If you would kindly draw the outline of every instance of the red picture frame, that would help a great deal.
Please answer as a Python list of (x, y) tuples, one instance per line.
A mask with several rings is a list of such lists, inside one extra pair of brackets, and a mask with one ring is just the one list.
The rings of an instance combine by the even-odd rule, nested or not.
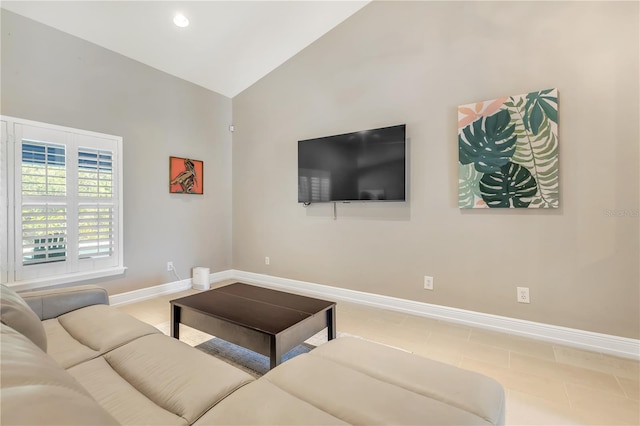
[(203, 170), (204, 166), (203, 161), (186, 158), (170, 156), (170, 164), (169, 189), (170, 193), (198, 194), (199, 195), (203, 194), (203, 185), (204, 181)]

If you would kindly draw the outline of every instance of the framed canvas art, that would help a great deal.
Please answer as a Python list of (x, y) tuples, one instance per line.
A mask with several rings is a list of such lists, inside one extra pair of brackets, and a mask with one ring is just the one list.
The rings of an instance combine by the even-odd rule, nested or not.
[(169, 189), (171, 193), (203, 194), (203, 161), (170, 156), (170, 185)]
[(458, 110), (459, 190), (459, 208), (559, 208), (558, 115), (558, 89), (549, 89), (540, 91), (511, 96), (460, 106)]

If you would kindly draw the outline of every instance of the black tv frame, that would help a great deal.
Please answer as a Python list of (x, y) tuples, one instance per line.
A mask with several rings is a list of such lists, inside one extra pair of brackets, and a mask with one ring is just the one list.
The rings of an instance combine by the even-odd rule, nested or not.
[[(408, 143), (405, 124), (390, 126), (302, 140), (298, 140), (298, 202), (307, 205), (314, 203), (389, 202), (406, 202), (408, 185), (407, 176)], [(357, 197), (334, 195), (333, 175), (356, 174), (342, 180), (352, 185), (362, 181), (361, 170), (368, 168), (377, 174), (368, 176), (369, 180), (379, 184), (382, 174), (387, 173), (387, 177), (381, 180), (385, 183), (395, 179), (396, 183), (390, 187), (391, 191), (387, 196), (388, 185), (382, 188), (363, 190), (357, 188)], [(324, 158), (323, 167), (317, 166), (318, 156), (329, 157), (338, 150), (343, 151), (334, 156), (335, 163), (347, 162), (347, 160), (363, 162), (383, 159), (382, 162), (369, 166), (354, 165), (327, 167), (328, 159)], [(373, 146), (377, 150), (388, 150), (381, 156), (362, 154), (363, 149), (371, 149)], [(311, 177), (315, 178), (315, 198), (312, 192)], [(393, 145), (402, 142), (402, 152)], [(322, 147), (323, 144), (332, 144), (333, 150)], [(316, 169), (308, 167), (316, 161)], [(300, 149), (302, 144), (306, 145), (304, 152)], [(384, 137), (383, 141), (375, 141), (376, 138)], [(353, 151), (356, 146), (355, 153), (345, 153), (344, 151)], [(401, 142), (398, 135), (393, 133), (401, 133)], [(402, 178), (398, 180), (400, 169)], [(392, 164), (401, 162), (401, 166)], [(315, 150), (309, 147), (316, 145)], [(308, 174), (303, 174), (304, 169)], [(345, 189), (343, 193), (349, 193)], [(307, 178), (305, 183), (303, 177)]]

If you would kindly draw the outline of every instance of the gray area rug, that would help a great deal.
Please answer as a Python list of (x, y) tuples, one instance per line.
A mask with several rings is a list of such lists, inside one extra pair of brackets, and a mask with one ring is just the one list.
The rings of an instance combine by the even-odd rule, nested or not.
[[(268, 372), (270, 364), (269, 357), (260, 354), (221, 339), (213, 338), (194, 347), (220, 359), (239, 368), (257, 378)], [(316, 347), (327, 342), (327, 332), (326, 328), (282, 356), (282, 363), (300, 354), (308, 353)], [(358, 337), (342, 332), (337, 332), (337, 337), (343, 337), (347, 336)]]
[[(257, 378), (263, 375), (269, 371), (270, 361), (268, 357), (237, 345), (218, 338), (214, 338), (195, 347), (206, 353), (216, 357), (240, 369)], [(306, 343), (297, 346), (282, 356), (282, 363), (296, 356), (310, 351), (316, 346)]]
[[(268, 372), (270, 363), (268, 357), (221, 339), (214, 337), (213, 338), (194, 347), (195, 348), (235, 366), (257, 378)], [(304, 342), (291, 350), (282, 357), (282, 362), (301, 354), (309, 352), (314, 348), (322, 344), (327, 342), (327, 330), (324, 329), (308, 339)], [(165, 321), (154, 326), (166, 335), (170, 335), (170, 321)], [(342, 337), (346, 336), (359, 337), (346, 333), (338, 331), (336, 337)]]

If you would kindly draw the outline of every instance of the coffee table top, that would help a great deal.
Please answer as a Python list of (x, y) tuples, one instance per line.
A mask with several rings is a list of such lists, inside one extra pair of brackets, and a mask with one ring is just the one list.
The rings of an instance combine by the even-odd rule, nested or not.
[(335, 302), (312, 298), (241, 283), (236, 283), (177, 299), (172, 300), (171, 304), (190, 309), (245, 327), (275, 335), (299, 323), (307, 318), (327, 310), (336, 304)]

